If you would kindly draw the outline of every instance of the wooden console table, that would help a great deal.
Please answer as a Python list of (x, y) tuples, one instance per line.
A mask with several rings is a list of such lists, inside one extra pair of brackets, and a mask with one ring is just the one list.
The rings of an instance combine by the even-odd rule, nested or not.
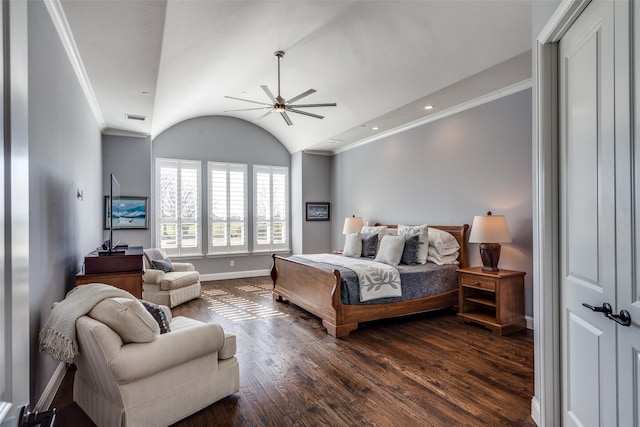
[(126, 291), (138, 298), (142, 298), (142, 277), (144, 273), (143, 254), (142, 247), (129, 247), (123, 254), (99, 256), (96, 250), (85, 257), (85, 271), (81, 272), (76, 275), (76, 286), (92, 283), (104, 283), (117, 287)]

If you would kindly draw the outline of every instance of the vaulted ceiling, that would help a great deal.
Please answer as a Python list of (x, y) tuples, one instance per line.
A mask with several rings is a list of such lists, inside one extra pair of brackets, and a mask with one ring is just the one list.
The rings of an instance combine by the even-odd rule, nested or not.
[[(500, 88), (501, 82), (486, 83), (497, 73), (509, 85), (522, 80), (522, 66), (518, 75), (510, 78), (508, 71), (492, 68), (531, 49), (531, 2), (522, 0), (420, 1), (347, 1), (83, 0), (53, 0), (59, 28), (66, 28), (69, 34), (68, 49), (75, 58), (103, 132), (154, 136), (188, 118), (209, 115), (228, 115), (252, 122), (276, 136), (292, 153), (301, 150), (335, 150), (438, 112)], [(278, 113), (264, 114), (268, 110), (228, 111), (261, 106), (224, 97), (229, 96), (271, 103), (260, 85), (265, 85), (277, 93), (277, 49), (286, 52), (281, 64), (281, 96), (288, 99), (313, 87), (317, 92), (297, 101), (302, 104), (336, 102), (338, 107), (309, 108), (304, 111), (325, 116), (322, 120), (289, 112), (293, 125), (289, 127)], [(126, 115), (142, 116), (145, 120), (132, 120)], [(484, 78), (469, 84), (484, 71)], [(436, 106), (431, 110), (423, 109), (428, 103)]]

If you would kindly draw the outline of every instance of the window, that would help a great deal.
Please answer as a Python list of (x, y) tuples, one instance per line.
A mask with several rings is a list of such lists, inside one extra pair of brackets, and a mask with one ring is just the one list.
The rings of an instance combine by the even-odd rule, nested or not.
[(170, 255), (202, 255), (200, 209), (201, 205), (200, 184), (200, 161), (164, 159), (159, 158), (156, 161), (156, 243)]
[(232, 164), (208, 162), (209, 210), (209, 229), (208, 238), (209, 242), (208, 251), (212, 254), (221, 253), (248, 252), (247, 223), (247, 166), (242, 164)]
[(288, 168), (254, 165), (254, 250), (289, 250), (289, 244), (288, 231), (289, 227), (288, 218)]

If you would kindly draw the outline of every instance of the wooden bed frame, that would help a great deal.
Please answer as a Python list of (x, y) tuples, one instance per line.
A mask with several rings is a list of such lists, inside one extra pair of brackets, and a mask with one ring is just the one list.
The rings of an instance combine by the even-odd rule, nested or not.
[[(340, 272), (302, 264), (274, 254), (271, 275), (273, 282), (273, 299), (280, 301), (287, 300), (321, 318), (323, 325), (331, 336), (338, 337), (346, 336), (358, 327), (358, 323), (398, 316), (451, 307), (458, 303), (458, 289), (432, 296), (413, 300), (381, 304), (359, 305), (347, 305), (342, 303), (340, 294), (341, 286)], [(454, 236), (460, 245), (460, 254), (458, 259), (461, 268), (467, 266), (466, 236), (469, 228), (468, 223), (461, 226), (429, 226), (448, 232)]]

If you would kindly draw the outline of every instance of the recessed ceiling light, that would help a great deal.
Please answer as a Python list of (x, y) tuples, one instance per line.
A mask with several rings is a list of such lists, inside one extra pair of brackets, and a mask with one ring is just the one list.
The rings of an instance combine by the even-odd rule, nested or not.
[(428, 105), (423, 108), (426, 110), (430, 110), (434, 108), (434, 105)]
[(379, 127), (375, 126), (371, 128), (373, 129), (371, 130), (379, 130)]
[(146, 91), (142, 91), (141, 94), (146, 96), (150, 95), (150, 92)]
[(337, 144), (343, 141), (339, 139), (329, 139), (328, 142), (333, 144)]
[(125, 114), (125, 118), (129, 120), (141, 121), (145, 121), (146, 120), (146, 116), (131, 114)]

